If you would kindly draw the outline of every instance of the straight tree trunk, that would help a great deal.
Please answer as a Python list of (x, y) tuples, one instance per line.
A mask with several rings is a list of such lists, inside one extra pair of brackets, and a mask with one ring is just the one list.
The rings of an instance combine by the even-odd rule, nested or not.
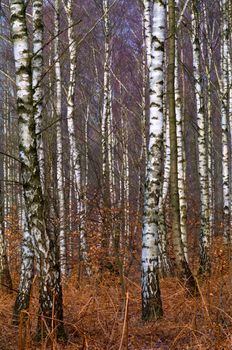
[(83, 211), (84, 211), (83, 195), (82, 190), (81, 167), (81, 157), (75, 134), (74, 117), (74, 102), (76, 82), (77, 58), (77, 48), (75, 34), (75, 27), (73, 17), (73, 7), (74, 3), (73, 0), (68, 0), (65, 6), (66, 14), (67, 14), (68, 26), (69, 53), (70, 59), (70, 72), (68, 89), (67, 100), (67, 119), (68, 131), (70, 146), (70, 150), (71, 164), (73, 164), (74, 170), (75, 190), (77, 201), (77, 212), (79, 216), (79, 239), (80, 259), (84, 264), (86, 269), (87, 261), (87, 243)]
[(43, 140), (41, 130), (42, 132), (42, 123), (43, 101), (42, 81), (43, 71), (43, 20), (42, 16), (43, 0), (33, 0), (32, 3), (33, 32), (33, 47), (32, 70), (32, 77), (33, 99), (33, 105), (35, 122), (36, 126), (37, 148), (38, 157), (41, 183), (43, 193), (44, 193), (45, 179), (45, 161)]
[(129, 211), (130, 205), (130, 178), (129, 157), (128, 144), (129, 140), (128, 129), (128, 124), (127, 115), (125, 114), (124, 113), (123, 118), (127, 118), (125, 122), (122, 118), (122, 134), (123, 140), (122, 144), (123, 150), (123, 178), (124, 200), (124, 232), (125, 242), (128, 244), (130, 237), (130, 209)]
[[(175, 42), (176, 55), (175, 53), (175, 108), (176, 120), (177, 152), (177, 159), (178, 181), (179, 207), (180, 209), (180, 222), (181, 238), (183, 246), (186, 261), (188, 261), (187, 236), (187, 227), (186, 223), (187, 219), (187, 211), (186, 188), (185, 183), (186, 165), (186, 161), (184, 145), (184, 119), (182, 113), (182, 103), (180, 91), (179, 74), (178, 44), (177, 36)], [(179, 1), (177, 0), (176, 5), (177, 10), (179, 10)]]
[(228, 38), (228, 30), (229, 32), (228, 23), (228, 0), (221, 0), (222, 16), (222, 47), (221, 49), (222, 67), (221, 100), (222, 98), (221, 105), (222, 129), (222, 164), (223, 186), (223, 197), (224, 203), (223, 207), (224, 219), (224, 240), (227, 245), (230, 241), (230, 229), (231, 195), (230, 177), (229, 152), (229, 63), (230, 59), (229, 55)]
[(111, 206), (115, 200), (114, 199), (114, 190), (113, 186), (114, 178), (112, 159), (113, 153), (112, 154), (113, 148), (112, 141), (113, 143), (112, 132), (112, 108), (111, 93), (110, 70), (110, 34), (109, 11), (109, 0), (103, 0), (104, 26), (104, 48), (105, 52), (104, 65), (103, 90), (103, 106), (102, 111), (101, 132), (101, 136), (102, 168), (102, 187), (103, 205), (105, 209), (110, 209), (109, 215), (106, 210), (106, 215), (104, 215), (104, 225), (103, 230), (102, 245), (105, 249), (109, 248), (111, 242), (112, 246), (112, 229), (113, 224), (112, 219), (113, 219), (111, 210)]
[[(41, 185), (44, 193), (45, 179), (45, 163), (43, 142), (41, 133), (42, 127), (42, 111), (43, 107), (42, 98), (42, 89), (41, 85), (43, 66), (43, 31), (42, 12), (43, 0), (33, 0), (32, 6), (33, 30), (33, 48), (32, 71), (33, 104), (33, 109), (36, 127), (37, 147), (37, 152), (39, 165)], [(23, 235), (21, 247), (21, 261), (20, 280), (19, 289), (14, 308), (14, 321), (17, 322), (18, 315), (22, 309), (27, 310), (29, 307), (32, 282), (34, 271), (34, 252), (32, 239), (29, 231), (28, 222), (25, 211), (25, 204), (24, 202), (22, 212), (22, 224)]]
[(210, 228), (210, 239), (212, 238), (214, 227), (214, 201), (215, 203), (213, 182), (214, 176), (214, 165), (213, 150), (214, 146), (213, 139), (213, 126), (212, 121), (213, 123), (212, 116), (213, 118), (212, 105), (211, 73), (213, 66), (213, 51), (211, 46), (211, 42), (213, 39), (213, 34), (211, 34), (210, 25), (210, 21), (206, 9), (206, 4), (203, 4), (204, 24), (204, 28), (206, 35), (206, 53), (207, 51), (206, 60), (206, 65), (205, 70), (206, 68), (207, 83), (206, 96), (207, 110), (208, 146), (208, 161), (209, 175), (208, 173), (209, 179), (209, 206)]
[(28, 220), (26, 216), (25, 207), (25, 203), (22, 203), (23, 206), (22, 211), (22, 226), (23, 234), (21, 246), (21, 257), (20, 276), (20, 280), (19, 287), (17, 295), (14, 306), (13, 315), (13, 322), (17, 324), (19, 315), (22, 310), (28, 310), (30, 305), (30, 301), (31, 291), (33, 281), (34, 273), (34, 253), (33, 242), (31, 234), (29, 230), (28, 224)]
[(148, 158), (146, 173), (144, 200), (143, 229), (142, 232), (142, 318), (145, 320), (153, 320), (163, 316), (163, 311), (159, 284), (158, 269), (158, 208), (161, 191), (162, 173), (163, 134), (163, 96), (164, 74), (163, 70), (164, 62), (165, 21), (166, 16), (165, 2), (154, 0), (153, 13), (148, 15), (148, 18), (152, 19), (152, 36), (151, 61), (149, 73), (150, 96), (149, 105), (149, 135)]
[[(7, 292), (11, 292), (12, 286), (12, 282), (9, 267), (7, 256), (6, 244), (5, 237), (4, 213), (4, 199), (3, 184), (4, 183), (0, 182), (0, 290), (3, 290)], [(3, 155), (0, 155), (0, 178), (3, 179), (4, 177), (4, 162)], [(4, 137), (3, 136), (3, 131), (4, 129), (2, 123), (0, 123), (0, 136)]]
[[(25, 198), (26, 215), (28, 222), (30, 232), (32, 236), (33, 246), (38, 265), (40, 268), (40, 289), (39, 302), (40, 306), (38, 328), (38, 336), (41, 336), (44, 317), (48, 326), (51, 327), (51, 318), (53, 314), (56, 320), (56, 332), (58, 336), (64, 336), (62, 297), (62, 290), (60, 282), (60, 267), (57, 259), (55, 243), (47, 229), (45, 221), (45, 210), (40, 179), (40, 175), (36, 141), (36, 130), (33, 112), (32, 77), (31, 56), (29, 49), (25, 10), (26, 10), (24, 0), (12, 0), (10, 3), (11, 23), (11, 27), (14, 55), (16, 74), (17, 100), (17, 108), (19, 119), (19, 150), (20, 158), (24, 200)], [(21, 305), (18, 310), (22, 309), (23, 305)]]
[(172, 222), (173, 240), (174, 250), (178, 272), (186, 281), (186, 286), (190, 293), (197, 293), (197, 286), (193, 275), (185, 258), (183, 243), (181, 239), (179, 196), (178, 189), (178, 174), (177, 159), (178, 155), (177, 146), (176, 120), (175, 99), (175, 32), (175, 0), (169, 0), (168, 4), (169, 4), (168, 20), (169, 24), (168, 47), (168, 79), (167, 83), (168, 97), (169, 115), (170, 137), (170, 147), (171, 151), (170, 156), (170, 191), (172, 215)]
[(56, 128), (57, 140), (57, 185), (59, 208), (59, 242), (60, 252), (61, 272), (64, 277), (67, 270), (67, 259), (66, 246), (65, 223), (65, 199), (64, 194), (63, 171), (63, 156), (62, 133), (62, 115), (61, 111), (62, 107), (61, 77), (61, 71), (59, 55), (59, 22), (60, 4), (60, 0), (55, 0), (55, 13), (54, 48), (55, 71), (56, 83), (56, 108), (55, 106), (56, 113), (56, 117), (58, 120)]
[(193, 70), (195, 83), (195, 87), (197, 111), (198, 138), (199, 168), (200, 196), (201, 213), (200, 234), (200, 262), (199, 273), (204, 274), (210, 272), (210, 260), (209, 256), (210, 234), (209, 202), (209, 187), (208, 164), (208, 156), (206, 142), (206, 124), (203, 87), (201, 80), (201, 65), (200, 42), (200, 14), (199, 10), (200, 4), (200, 0), (193, 0), (193, 7), (192, 30), (193, 34), (192, 38), (193, 50)]
[(162, 186), (160, 199), (159, 204), (159, 219), (158, 217), (159, 223), (159, 270), (161, 275), (168, 275), (170, 272), (170, 268), (168, 260), (167, 250), (168, 244), (167, 237), (166, 214), (166, 208), (168, 196), (169, 187), (170, 179), (170, 140), (169, 123), (167, 110), (165, 110), (164, 127), (164, 170)]

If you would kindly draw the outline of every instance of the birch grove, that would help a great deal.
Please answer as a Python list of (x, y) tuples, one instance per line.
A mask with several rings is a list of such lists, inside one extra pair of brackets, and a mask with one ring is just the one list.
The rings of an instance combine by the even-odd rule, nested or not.
[[(2, 329), (14, 327), (12, 343), (3, 332), (12, 348), (57, 347), (137, 349), (148, 347), (205, 348), (206, 340), (214, 350), (224, 334), (222, 348), (227, 348), (231, 337), (229, 324), (230, 300), (232, 177), (232, 3), (228, 0), (218, 0), (213, 3), (209, 0), (128, 0), (124, 1), (110, 0), (60, 0), (48, 1), (2, 0), (0, 26), (0, 173), (0, 302), (0, 315), (6, 316)], [(8, 318), (13, 313), (13, 327)], [(178, 324), (181, 316), (187, 322)]]

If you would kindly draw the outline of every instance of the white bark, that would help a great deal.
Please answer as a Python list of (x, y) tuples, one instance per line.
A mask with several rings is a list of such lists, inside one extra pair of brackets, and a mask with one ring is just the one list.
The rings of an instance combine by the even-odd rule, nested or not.
[(141, 162), (144, 158), (145, 165), (147, 162), (147, 144), (146, 125), (146, 98), (147, 78), (147, 69), (145, 57), (145, 53), (143, 53), (142, 72), (143, 83), (142, 90), (142, 101), (141, 105), (142, 109), (141, 121), (141, 125), (142, 145), (141, 154), (140, 156)]
[(159, 232), (159, 269), (161, 274), (168, 274), (170, 271), (167, 254), (167, 244), (168, 246), (167, 237), (167, 229), (166, 225), (165, 212), (167, 201), (168, 192), (170, 180), (170, 148), (169, 125), (169, 120), (168, 115), (166, 110), (165, 112), (164, 129), (164, 172), (162, 185), (161, 194), (159, 202)]
[(152, 20), (152, 46), (151, 63), (149, 73), (150, 97), (150, 103), (149, 110), (150, 114), (149, 133), (148, 160), (146, 171), (143, 224), (142, 245), (142, 297), (143, 319), (152, 319), (158, 317), (162, 314), (162, 309), (160, 295), (158, 275), (158, 209), (161, 187), (161, 180), (163, 125), (163, 90), (164, 76), (163, 72), (164, 62), (165, 21), (166, 16), (165, 9), (165, 1), (154, 1)]
[(34, 117), (36, 125), (37, 149), (38, 159), (39, 163), (41, 184), (43, 193), (44, 193), (45, 179), (45, 161), (43, 140), (41, 132), (42, 130), (42, 123), (43, 101), (42, 81), (43, 71), (43, 21), (42, 14), (43, 0), (33, 0), (32, 5), (33, 31), (33, 48), (32, 71), (32, 79), (33, 97)]
[(107, 160), (109, 163), (108, 157), (110, 153), (109, 146), (109, 132), (110, 130), (109, 125), (111, 117), (110, 89), (110, 59), (109, 32), (109, 28), (108, 5), (108, 0), (103, 0), (103, 10), (105, 15), (104, 18), (104, 24), (105, 46), (105, 56), (104, 67), (103, 90), (104, 88), (103, 95), (103, 102), (102, 119), (101, 123), (102, 143), (102, 169), (103, 185), (106, 190), (108, 178), (107, 169)]
[(126, 117), (126, 122), (124, 121), (125, 115), (123, 115), (122, 122), (122, 134), (123, 140), (122, 144), (123, 148), (123, 179), (124, 199), (124, 229), (125, 239), (127, 243), (130, 236), (130, 210), (129, 212), (130, 204), (129, 200), (130, 198), (130, 183), (129, 178), (130, 174), (129, 163), (128, 140), (128, 122)]
[(15, 320), (17, 323), (17, 318), (21, 310), (28, 310), (30, 303), (30, 298), (32, 285), (33, 281), (34, 271), (34, 251), (32, 237), (28, 225), (28, 221), (26, 215), (25, 209), (25, 205), (23, 202), (22, 213), (22, 220), (23, 224), (22, 228), (22, 232), (21, 255), (20, 277), (19, 290), (14, 307), (14, 314)]
[(72, 158), (72, 162), (74, 169), (75, 190), (77, 198), (77, 212), (79, 216), (80, 249), (81, 259), (87, 264), (87, 245), (84, 218), (83, 212), (84, 206), (82, 195), (81, 176), (81, 162), (79, 148), (77, 142), (75, 133), (74, 118), (74, 101), (76, 82), (77, 58), (77, 48), (75, 36), (75, 28), (73, 18), (73, 6), (74, 2), (72, 0), (68, 0), (65, 6), (66, 14), (67, 14), (68, 26), (69, 53), (70, 59), (70, 70), (69, 81), (67, 99), (67, 121), (69, 138), (70, 146), (70, 154)]
[(112, 93), (110, 71), (110, 31), (109, 8), (108, 0), (103, 0), (104, 24), (104, 47), (105, 51), (104, 66), (103, 89), (103, 103), (101, 127), (102, 156), (102, 167), (103, 199), (103, 205), (111, 210), (109, 216), (105, 221), (107, 223), (103, 229), (104, 231), (103, 244), (105, 247), (110, 243), (111, 248), (115, 239), (114, 228), (114, 217), (113, 208), (116, 202), (115, 181), (115, 158), (114, 154), (115, 142), (112, 108)]
[(206, 4), (203, 3), (203, 10), (204, 18), (203, 22), (204, 24), (204, 28), (206, 35), (207, 58), (206, 63), (207, 89), (207, 114), (208, 136), (208, 161), (209, 175), (208, 173), (209, 179), (209, 210), (210, 224), (209, 222), (210, 228), (210, 240), (212, 237), (213, 233), (214, 207), (214, 202), (213, 183), (214, 179), (213, 148), (213, 136), (212, 119), (211, 86), (211, 73), (213, 65), (213, 53), (211, 45), (211, 40), (213, 40), (213, 30), (212, 34), (209, 26), (209, 20), (206, 9)]
[[(4, 290), (7, 292), (11, 292), (12, 284), (9, 267), (7, 256), (6, 242), (5, 235), (4, 214), (4, 190), (3, 186), (4, 172), (4, 162), (3, 155), (0, 155), (0, 180), (1, 178), (0, 187), (0, 290)], [(1, 127), (0, 134), (0, 140), (1, 146), (3, 146), (3, 142), (4, 130), (2, 119), (0, 122), (0, 129)]]
[(61, 111), (62, 105), (61, 78), (61, 70), (59, 56), (59, 18), (60, 4), (60, 0), (55, 0), (55, 13), (54, 48), (55, 71), (56, 81), (56, 118), (59, 119), (57, 123), (56, 131), (57, 135), (57, 185), (59, 208), (59, 239), (60, 253), (61, 271), (62, 275), (65, 275), (67, 271), (67, 261), (66, 246), (65, 223), (65, 199), (64, 194), (63, 171), (63, 156), (62, 133), (62, 121), (61, 119), (62, 115)]
[(89, 105), (87, 105), (86, 113), (85, 118), (85, 182), (84, 187), (85, 185), (84, 196), (84, 206), (85, 218), (87, 214), (88, 204), (87, 202), (88, 198), (87, 194), (88, 192), (88, 185), (89, 167), (89, 155), (88, 136), (88, 132), (90, 109)]
[[(227, 15), (228, 25), (230, 33), (229, 43), (229, 47), (228, 64), (228, 110), (228, 114), (230, 133), (230, 138), (232, 134), (232, 60), (231, 56), (232, 40), (231, 30), (232, 26), (232, 18), (231, 14), (232, 8), (232, 4), (230, 0), (228, 3), (228, 10)], [(230, 178), (230, 191), (231, 189), (230, 196), (230, 211), (232, 208), (232, 163), (231, 161)], [(231, 210), (230, 212), (230, 227), (232, 223), (232, 219)], [(230, 148), (232, 151), (232, 138)], [(230, 233), (230, 241), (231, 239), (231, 231)]]
[[(176, 38), (175, 44), (176, 48), (175, 63), (175, 93), (176, 123), (177, 145), (177, 155), (178, 177), (178, 188), (179, 196), (180, 218), (180, 222), (181, 238), (183, 245), (184, 255), (187, 262), (188, 262), (187, 237), (187, 228), (186, 224), (187, 216), (187, 211), (186, 188), (185, 184), (186, 164), (186, 159), (184, 145), (184, 136), (183, 138), (184, 130), (184, 123), (181, 103), (181, 99), (179, 83), (179, 72), (178, 49), (178, 43)], [(178, 7), (178, 0), (177, 5)]]
[(224, 218), (224, 239), (226, 243), (230, 243), (230, 212), (231, 208), (230, 206), (231, 202), (230, 193), (229, 165), (229, 118), (228, 111), (229, 113), (228, 104), (229, 91), (228, 87), (229, 79), (228, 72), (229, 74), (229, 60), (230, 62), (228, 43), (228, 29), (227, 9), (228, 11), (227, 4), (228, 4), (227, 0), (223, 0), (221, 1), (223, 21), (222, 32), (222, 48), (221, 52), (222, 62), (222, 71), (221, 94), (222, 98), (221, 105), (222, 129), (222, 164), (223, 186), (223, 198), (224, 202), (223, 206)]
[[(56, 251), (47, 228), (45, 221), (45, 210), (40, 179), (39, 166), (37, 152), (35, 122), (33, 112), (32, 77), (31, 72), (30, 55), (25, 14), (25, 5), (23, 0), (13, 0), (10, 2), (11, 24), (16, 76), (17, 98), (17, 108), (19, 120), (19, 146), (23, 187), (23, 191), (26, 208), (26, 215), (33, 243), (34, 252), (40, 267), (40, 314), (48, 317), (48, 326), (52, 316), (59, 320), (63, 320), (62, 297), (62, 291), (60, 281), (60, 277), (59, 264), (57, 260)], [(56, 329), (58, 333), (63, 332), (63, 323), (58, 323)], [(41, 321), (38, 324), (38, 332), (41, 332)], [(22, 310), (23, 304), (16, 308), (18, 311)], [(56, 296), (54, 303), (54, 292)]]
[[(108, 97), (109, 109), (109, 113), (107, 117), (107, 123), (108, 145), (108, 155), (109, 177), (109, 185), (110, 201), (110, 205), (111, 211), (112, 211), (116, 202), (115, 181), (115, 151), (114, 153), (115, 145), (114, 127), (113, 123), (112, 102), (112, 90), (110, 82), (109, 83), (109, 87), (108, 91), (109, 95)], [(114, 217), (113, 212), (111, 212), (112, 220), (111, 224), (113, 228), (113, 219), (114, 221), (113, 215)]]
[(196, 101), (197, 111), (198, 139), (199, 167), (200, 194), (201, 208), (201, 216), (200, 239), (200, 271), (203, 273), (210, 269), (209, 264), (209, 258), (208, 254), (210, 241), (209, 210), (209, 192), (208, 161), (208, 156), (206, 144), (206, 124), (203, 87), (201, 81), (201, 75), (200, 71), (201, 63), (201, 59), (199, 29), (200, 23), (199, 14), (200, 16), (199, 5), (199, 0), (193, 0), (193, 7), (192, 30), (193, 34), (192, 38), (193, 50), (193, 70), (195, 82)]

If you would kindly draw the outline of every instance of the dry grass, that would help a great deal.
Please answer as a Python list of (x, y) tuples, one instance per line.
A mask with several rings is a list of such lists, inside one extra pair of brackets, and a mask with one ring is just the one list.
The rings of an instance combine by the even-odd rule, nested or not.
[[(184, 289), (175, 278), (164, 279), (161, 283), (163, 302), (165, 313), (164, 318), (160, 321), (144, 324), (140, 318), (140, 295), (139, 276), (133, 276), (133, 281), (127, 278), (127, 287), (129, 295), (128, 326), (128, 336), (126, 332), (122, 349), (126, 349), (126, 337), (128, 341), (128, 349), (154, 350), (159, 349), (205, 349), (226, 350), (232, 349), (232, 327), (231, 278), (227, 272), (222, 276), (216, 276), (203, 282), (199, 282), (202, 296), (192, 299), (188, 298)], [(68, 335), (68, 344), (54, 344), (53, 349), (64, 349), (119, 350), (122, 335), (124, 316), (124, 311), (120, 286), (118, 279), (109, 277), (100, 282), (93, 280), (85, 281), (79, 289), (75, 289), (71, 280), (64, 289), (65, 324)], [(11, 324), (11, 312), (14, 299), (14, 295), (2, 295), (0, 297), (0, 349), (5, 350), (18, 349), (18, 328)], [(30, 327), (32, 333), (36, 318), (35, 316), (36, 302), (33, 301), (30, 312)], [(44, 344), (33, 344), (33, 339), (29, 339), (28, 349), (45, 349), (50, 347)]]
[[(70, 350), (74, 349), (91, 350), (178, 350), (192, 350), (196, 349), (203, 350), (227, 350), (232, 349), (232, 273), (224, 258), (225, 254), (217, 247), (221, 244), (217, 245), (213, 254), (213, 273), (211, 278), (198, 281), (201, 293), (198, 298), (189, 298), (184, 288), (176, 278), (166, 278), (161, 281), (161, 287), (164, 312), (164, 318), (156, 322), (146, 323), (141, 322), (140, 278), (139, 273), (139, 266), (135, 267), (129, 278), (125, 278), (128, 295), (128, 325), (125, 321), (125, 301), (122, 296), (122, 290), (119, 277), (107, 274), (100, 280), (95, 277), (84, 279), (78, 289), (75, 287), (76, 279), (74, 274), (64, 286), (64, 300), (65, 326), (68, 336), (67, 344), (53, 342), (52, 348), (45, 342), (39, 345), (32, 341), (36, 322), (37, 298), (34, 291), (30, 309), (28, 345), (26, 349), (37, 349)], [(19, 350), (19, 328), (11, 324), (13, 302), (16, 294), (0, 294), (0, 350)], [(122, 332), (125, 336), (122, 342)]]

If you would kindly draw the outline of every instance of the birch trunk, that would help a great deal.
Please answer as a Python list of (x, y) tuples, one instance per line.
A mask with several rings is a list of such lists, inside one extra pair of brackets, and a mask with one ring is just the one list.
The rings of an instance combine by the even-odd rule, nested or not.
[(64, 194), (63, 171), (63, 156), (62, 133), (62, 115), (61, 111), (62, 107), (61, 76), (61, 71), (59, 55), (59, 24), (60, 0), (55, 0), (55, 10), (54, 33), (54, 54), (55, 66), (56, 88), (56, 117), (58, 120), (56, 129), (57, 143), (57, 185), (59, 208), (59, 240), (60, 254), (61, 272), (63, 276), (67, 273), (67, 259), (66, 246), (65, 223), (65, 199)]
[(105, 40), (104, 44), (105, 54), (104, 68), (103, 89), (103, 105), (101, 126), (102, 158), (102, 179), (103, 203), (104, 207), (110, 209), (110, 214), (108, 218), (106, 216), (103, 231), (103, 235), (102, 244), (104, 248), (108, 247), (110, 242), (112, 243), (112, 216), (111, 207), (114, 201), (115, 201), (114, 197), (115, 195), (113, 185), (114, 187), (114, 183), (113, 160), (112, 158), (113, 154), (113, 146), (112, 123), (112, 115), (111, 94), (110, 71), (110, 39), (109, 16), (109, 7), (108, 0), (103, 0), (104, 26), (104, 36)]
[(122, 118), (122, 122), (123, 152), (123, 178), (124, 200), (124, 230), (125, 242), (127, 243), (129, 242), (130, 234), (130, 210), (129, 212), (130, 204), (130, 183), (129, 178), (130, 174), (129, 163), (128, 140), (129, 139), (128, 134), (128, 123), (126, 115), (123, 115), (123, 118), (126, 118), (126, 123)]
[(44, 148), (42, 136), (42, 123), (43, 101), (42, 81), (43, 71), (43, 20), (42, 16), (43, 0), (33, 0), (32, 5), (33, 31), (33, 47), (32, 70), (32, 77), (33, 99), (33, 105), (35, 122), (36, 126), (37, 148), (38, 157), (41, 183), (43, 193), (44, 193), (45, 179), (45, 163)]
[[(12, 37), (16, 74), (17, 100), (17, 108), (19, 119), (19, 149), (21, 165), (21, 170), (23, 186), (23, 191), (29, 227), (32, 237), (34, 249), (37, 261), (40, 267), (40, 294), (39, 298), (40, 308), (40, 316), (38, 324), (38, 335), (41, 336), (43, 318), (46, 318), (47, 325), (51, 326), (51, 317), (61, 321), (63, 320), (62, 296), (62, 291), (60, 281), (60, 271), (54, 244), (47, 229), (45, 221), (45, 210), (40, 179), (39, 164), (37, 154), (35, 122), (33, 112), (32, 77), (31, 70), (31, 57), (28, 42), (28, 37), (25, 14), (25, 4), (23, 0), (12, 0), (10, 3)], [(64, 334), (63, 322), (56, 321), (56, 331), (59, 336)]]
[[(231, 30), (232, 26), (232, 15), (231, 17), (232, 9), (232, 3), (230, 0), (228, 3), (228, 8), (227, 15), (229, 35), (228, 42), (229, 47), (228, 64), (228, 117), (229, 121), (230, 137), (230, 163), (231, 161), (230, 168), (230, 190), (231, 188), (230, 197), (230, 210), (232, 207), (232, 137), (231, 139), (232, 131), (232, 58), (231, 54), (232, 48), (232, 34)], [(230, 211), (230, 226), (232, 223), (232, 216)], [(230, 241), (231, 239), (231, 231), (230, 233)]]
[(69, 138), (70, 146), (70, 153), (72, 158), (72, 162), (74, 169), (75, 190), (77, 198), (77, 212), (79, 216), (79, 220), (80, 253), (80, 257), (86, 266), (87, 262), (87, 245), (85, 228), (83, 211), (84, 207), (82, 190), (81, 181), (81, 159), (79, 149), (76, 138), (75, 134), (74, 117), (74, 101), (76, 82), (77, 58), (77, 48), (75, 36), (75, 28), (73, 18), (73, 6), (74, 2), (72, 0), (68, 0), (67, 4), (65, 5), (66, 15), (67, 13), (68, 27), (69, 53), (70, 59), (70, 71), (68, 91), (67, 98), (67, 121)]
[(18, 318), (22, 310), (29, 310), (31, 291), (33, 281), (34, 271), (34, 251), (32, 237), (28, 225), (28, 220), (26, 216), (25, 208), (25, 204), (23, 202), (22, 215), (22, 224), (23, 222), (22, 231), (23, 235), (22, 239), (21, 248), (21, 257), (20, 278), (19, 289), (14, 306), (13, 315), (13, 321), (18, 324)]
[[(5, 237), (4, 213), (4, 195), (2, 182), (0, 182), (0, 288), (2, 291), (11, 292), (12, 286), (12, 282), (9, 267), (7, 256), (6, 244)], [(0, 163), (0, 178), (3, 179), (4, 177), (4, 160), (2, 155), (1, 154)], [(3, 136), (2, 131), (3, 129), (1, 124), (0, 126), (2, 128), (0, 132), (1, 136)]]
[(214, 171), (214, 165), (213, 150), (214, 146), (213, 141), (212, 106), (211, 78), (211, 73), (213, 66), (213, 51), (210, 43), (213, 39), (214, 30), (211, 30), (209, 26), (209, 21), (206, 9), (206, 4), (203, 4), (204, 23), (204, 27), (206, 35), (206, 51), (207, 49), (206, 65), (207, 87), (206, 91), (207, 99), (206, 97), (207, 109), (207, 116), (208, 138), (208, 161), (209, 175), (208, 173), (209, 179), (209, 210), (210, 224), (209, 222), (210, 228), (210, 239), (212, 238), (214, 225), (213, 226), (214, 220), (214, 191), (213, 187)]
[(167, 201), (169, 187), (170, 179), (170, 147), (169, 122), (168, 117), (167, 110), (165, 110), (164, 127), (164, 169), (163, 180), (162, 184), (161, 195), (159, 203), (159, 215), (158, 219), (159, 225), (159, 266), (160, 274), (164, 276), (170, 273), (170, 268), (168, 260), (167, 251), (168, 244), (167, 237), (166, 217), (165, 213)]
[[(41, 133), (42, 127), (42, 111), (43, 107), (42, 98), (42, 89), (41, 84), (43, 64), (43, 53), (42, 49), (43, 45), (43, 33), (42, 10), (43, 1), (39, 0), (34, 0), (32, 8), (33, 12), (33, 48), (32, 71), (33, 104), (33, 108), (37, 141), (37, 152), (39, 164), (41, 186), (44, 193), (45, 180), (44, 176), (45, 172), (44, 147)], [(21, 246), (21, 257), (20, 280), (18, 295), (17, 296), (14, 307), (14, 320), (16, 323), (20, 312), (22, 309), (28, 310), (30, 301), (30, 296), (34, 271), (34, 251), (31, 236), (28, 225), (28, 220), (25, 211), (25, 203), (23, 203), (22, 214), (22, 226), (23, 236)]]
[(222, 98), (221, 105), (222, 129), (222, 164), (223, 186), (223, 198), (224, 202), (223, 206), (224, 220), (224, 240), (226, 244), (230, 242), (230, 209), (231, 200), (229, 170), (230, 170), (229, 161), (229, 107), (229, 86), (228, 88), (229, 80), (229, 59), (228, 36), (228, 20), (227, 16), (228, 6), (228, 0), (222, 0), (221, 3), (223, 20), (222, 21), (223, 24), (222, 29), (222, 48), (221, 52), (222, 62), (222, 73), (221, 94)]
[(148, 160), (146, 170), (146, 174), (144, 200), (143, 229), (142, 236), (142, 315), (143, 319), (148, 320), (156, 319), (163, 315), (161, 296), (160, 293), (158, 271), (158, 208), (161, 186), (161, 182), (163, 141), (163, 94), (164, 74), (163, 70), (164, 62), (165, 21), (166, 16), (165, 3), (158, 0), (154, 2), (152, 17), (149, 13), (149, 18), (152, 18), (152, 46), (151, 63), (149, 73), (150, 96), (149, 117), (149, 133)]
[(197, 114), (198, 136), (199, 170), (200, 194), (201, 213), (200, 234), (200, 263), (199, 272), (202, 274), (210, 272), (209, 246), (210, 242), (210, 234), (209, 201), (209, 188), (208, 165), (208, 156), (206, 144), (206, 124), (204, 100), (204, 96), (203, 87), (201, 81), (201, 69), (200, 71), (201, 63), (200, 40), (199, 34), (200, 36), (200, 15), (199, 8), (200, 4), (199, 0), (193, 0), (193, 7), (192, 30), (193, 34), (192, 38), (193, 52), (193, 69), (195, 84)]
[(178, 174), (177, 159), (178, 155), (177, 146), (177, 137), (175, 101), (175, 30), (175, 0), (168, 0), (169, 8), (168, 17), (169, 21), (168, 46), (168, 79), (167, 83), (168, 95), (169, 117), (170, 135), (170, 147), (171, 151), (170, 156), (170, 191), (172, 214), (172, 222), (173, 240), (174, 250), (178, 271), (178, 272), (185, 280), (188, 291), (192, 294), (197, 292), (197, 285), (194, 277), (185, 258), (183, 243), (181, 239), (179, 196), (178, 189)]
[[(187, 211), (186, 188), (185, 182), (186, 166), (186, 161), (184, 145), (184, 140), (183, 136), (184, 132), (184, 121), (182, 111), (181, 99), (179, 83), (179, 67), (177, 37), (175, 43), (176, 50), (175, 59), (175, 103), (176, 125), (177, 149), (177, 160), (178, 182), (179, 205), (180, 211), (180, 222), (181, 238), (183, 246), (185, 259), (188, 261), (187, 236), (187, 228), (186, 224), (187, 218)], [(179, 1), (176, 1), (177, 9), (179, 5)]]

